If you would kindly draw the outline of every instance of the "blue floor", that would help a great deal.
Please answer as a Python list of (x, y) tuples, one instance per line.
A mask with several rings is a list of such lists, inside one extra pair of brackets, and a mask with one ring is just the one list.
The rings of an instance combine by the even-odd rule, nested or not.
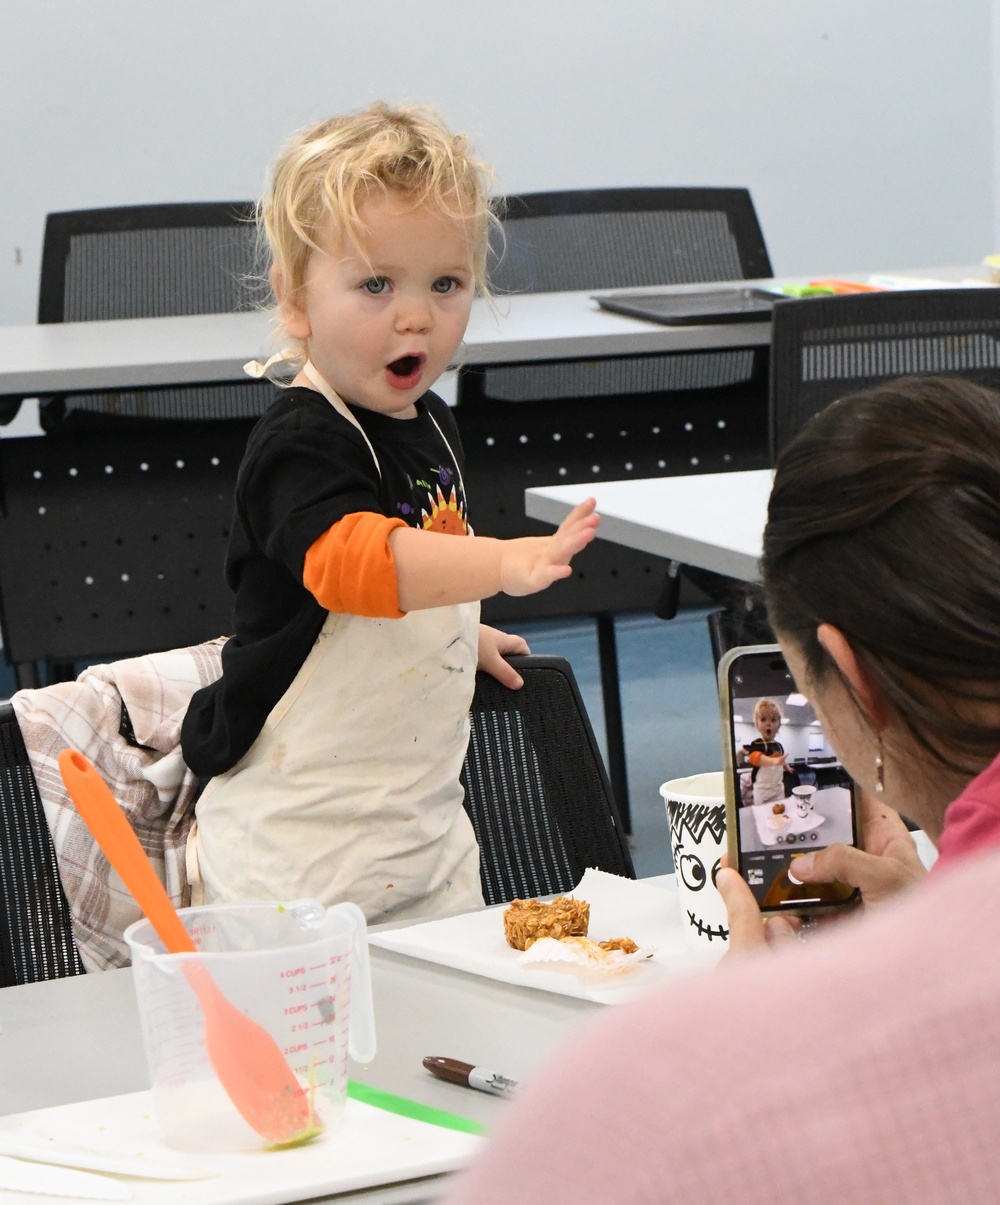
[[(704, 611), (684, 611), (668, 622), (649, 615), (620, 616), (616, 621), (628, 776), (633, 828), (633, 857), (639, 878), (672, 871), (665, 811), (657, 788), (668, 779), (722, 768), (719, 712), (713, 662)], [(534, 653), (563, 655), (571, 662), (602, 751), (606, 754), (596, 635), (593, 621), (583, 619), (506, 625), (525, 637)]]

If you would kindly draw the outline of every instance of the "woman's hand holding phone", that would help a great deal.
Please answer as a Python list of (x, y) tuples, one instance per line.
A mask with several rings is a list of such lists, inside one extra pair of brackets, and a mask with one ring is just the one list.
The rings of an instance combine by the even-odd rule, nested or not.
[(790, 939), (797, 939), (802, 923), (800, 918), (791, 915), (763, 916), (752, 892), (743, 878), (727, 865), (728, 857), (723, 855), (723, 866), (716, 875), (716, 886), (726, 906), (729, 929), (728, 950), (722, 962), (728, 961), (736, 956), (768, 946), (778, 946)]
[[(928, 873), (920, 860), (913, 839), (899, 815), (868, 793), (860, 792), (859, 817), (864, 850), (836, 843), (816, 852), (798, 856), (795, 861), (796, 877), (805, 882), (844, 882), (861, 890), (864, 903), (870, 907), (915, 885)], [(728, 956), (782, 943), (798, 936), (803, 924), (798, 917), (787, 915), (764, 917), (749, 887), (739, 874), (729, 868), (724, 857), (724, 866), (718, 873), (716, 883), (726, 905), (730, 929)], [(820, 920), (821, 924), (836, 922), (836, 914)]]
[(865, 905), (871, 906), (895, 895), (919, 882), (927, 873), (920, 859), (913, 839), (899, 815), (868, 793), (860, 792), (859, 817), (863, 850), (837, 843), (797, 857), (794, 864), (796, 878), (811, 883), (839, 881), (860, 888)]

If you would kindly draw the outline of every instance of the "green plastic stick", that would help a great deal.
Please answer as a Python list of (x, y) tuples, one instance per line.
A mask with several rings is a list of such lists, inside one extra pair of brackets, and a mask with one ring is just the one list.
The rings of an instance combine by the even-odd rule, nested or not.
[(401, 1097), (353, 1080), (348, 1080), (347, 1096), (362, 1103), (412, 1119), (446, 1128), (482, 1136), (488, 1131), (481, 1123)]

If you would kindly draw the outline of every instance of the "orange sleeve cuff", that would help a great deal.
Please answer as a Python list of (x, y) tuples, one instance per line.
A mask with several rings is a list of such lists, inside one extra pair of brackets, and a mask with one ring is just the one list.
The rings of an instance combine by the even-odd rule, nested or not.
[(406, 614), (399, 609), (396, 568), (388, 543), (388, 536), (394, 528), (406, 525), (403, 520), (371, 512), (349, 514), (334, 524), (312, 544), (306, 553), (303, 572), (303, 584), (324, 608), (334, 612), (376, 618), (401, 618)]
[(754, 751), (749, 754), (747, 759), (751, 766), (756, 767), (760, 767), (763, 754), (761, 751)]

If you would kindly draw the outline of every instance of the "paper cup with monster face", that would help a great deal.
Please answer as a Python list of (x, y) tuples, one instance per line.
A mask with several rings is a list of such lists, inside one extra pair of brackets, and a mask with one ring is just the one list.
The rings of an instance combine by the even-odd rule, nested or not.
[(817, 788), (813, 785), (801, 785), (792, 788), (792, 792), (796, 814), (801, 819), (807, 819), (813, 810), (813, 802), (812, 797)]
[(728, 924), (725, 906), (715, 886), (715, 880), (726, 845), (724, 782), (722, 772), (710, 772), (667, 781), (659, 789), (665, 802), (675, 871), (686, 938), (697, 948), (721, 948), (728, 941)]

